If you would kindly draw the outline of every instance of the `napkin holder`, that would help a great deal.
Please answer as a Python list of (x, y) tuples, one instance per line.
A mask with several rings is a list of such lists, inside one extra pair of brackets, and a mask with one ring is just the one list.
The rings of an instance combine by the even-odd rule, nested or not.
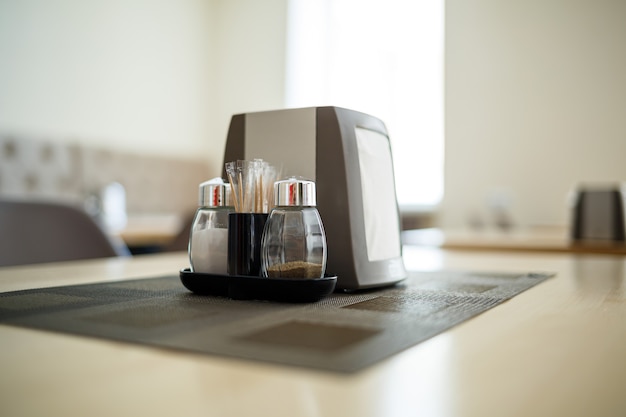
[(407, 275), (402, 259), (399, 211), (396, 198), (391, 148), (386, 127), (380, 119), (366, 114), (338, 107), (312, 107), (240, 114), (232, 116), (226, 142), (224, 162), (260, 158), (282, 168), (283, 176), (300, 176), (316, 182), (318, 207), (325, 229), (328, 248), (327, 270), (338, 276), (337, 289), (354, 290), (391, 285), (405, 279)]

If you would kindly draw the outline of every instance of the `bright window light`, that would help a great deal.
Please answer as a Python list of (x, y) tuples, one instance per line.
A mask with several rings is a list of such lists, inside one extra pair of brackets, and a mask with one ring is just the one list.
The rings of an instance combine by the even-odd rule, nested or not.
[(291, 0), (289, 4), (286, 85), (286, 104), (290, 107), (322, 106), (329, 105), (344, 107), (373, 115), (384, 121), (390, 134), (394, 161), (397, 195), (401, 209), (407, 211), (432, 208), (440, 202), (443, 194), (443, 69), (444, 27), (443, 0), (315, 0)]

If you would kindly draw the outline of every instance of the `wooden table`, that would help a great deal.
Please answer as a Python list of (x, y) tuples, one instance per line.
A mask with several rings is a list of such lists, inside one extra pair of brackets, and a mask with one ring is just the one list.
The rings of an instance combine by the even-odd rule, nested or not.
[[(112, 416), (135, 415), (164, 416), (478, 416), (626, 416), (626, 258), (617, 256), (548, 253), (449, 251), (434, 248), (404, 247), (407, 268), (421, 270), (446, 269), (512, 272), (525, 271), (555, 271), (559, 275), (448, 331), (358, 373), (346, 375), (223, 358), (198, 355), (96, 339), (0, 325), (0, 416)], [(188, 262), (185, 252), (128, 258), (0, 268), (0, 291), (155, 276), (175, 272)]]
[(142, 249), (156, 249), (166, 247), (171, 244), (183, 230), (184, 224), (189, 219), (183, 219), (179, 216), (174, 214), (169, 214), (165, 215), (137, 215), (129, 216), (126, 226), (121, 230), (115, 233), (132, 251), (142, 252)]
[(620, 242), (596, 240), (582, 241), (573, 241), (569, 236), (568, 229), (560, 227), (536, 227), (505, 230), (483, 229), (476, 230), (460, 229), (443, 230), (434, 228), (409, 230), (402, 232), (403, 243), (413, 245), (438, 247), (448, 249), (514, 251), (580, 253), (615, 254), (626, 255), (626, 243)]

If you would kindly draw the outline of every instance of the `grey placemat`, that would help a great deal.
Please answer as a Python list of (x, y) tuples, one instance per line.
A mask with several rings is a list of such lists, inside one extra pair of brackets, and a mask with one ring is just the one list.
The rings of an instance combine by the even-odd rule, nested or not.
[(183, 287), (177, 275), (146, 279), (28, 290), (0, 294), (0, 323), (129, 342), (152, 346), (308, 367), (339, 372), (357, 371), (429, 338), (497, 305), (548, 278), (549, 274), (529, 273), (515, 274), (456, 272), (414, 272), (403, 283), (387, 289), (349, 294), (337, 293), (313, 304), (292, 304), (261, 301), (237, 301), (226, 298), (195, 295)]

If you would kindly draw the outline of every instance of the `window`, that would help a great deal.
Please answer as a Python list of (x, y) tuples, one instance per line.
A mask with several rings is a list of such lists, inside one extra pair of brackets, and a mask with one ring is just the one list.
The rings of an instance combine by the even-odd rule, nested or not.
[(393, 153), (398, 201), (402, 210), (408, 211), (435, 207), (443, 196), (443, 0), (377, 0), (290, 0), (287, 42), (286, 101), (288, 107), (299, 107), (333, 105), (368, 113), (384, 121), (390, 134)]

